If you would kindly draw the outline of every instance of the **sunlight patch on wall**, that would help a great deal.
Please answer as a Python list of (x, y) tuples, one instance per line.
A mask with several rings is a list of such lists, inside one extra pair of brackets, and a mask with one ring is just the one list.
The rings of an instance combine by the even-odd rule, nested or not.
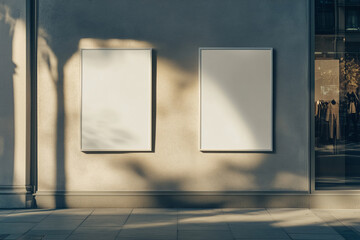
[(199, 61), (200, 67), (199, 71), (201, 84), (200, 88), (201, 108), (201, 150), (206, 151), (272, 151), (273, 148), (272, 143), (273, 134), (272, 111), (272, 80), (272, 48), (200, 48), (199, 55)]
[[(28, 105), (27, 101), (30, 94), (29, 84), (26, 82), (31, 80), (27, 79), (27, 75), (26, 68), (27, 70), (26, 55), (26, 25), (23, 19), (16, 19), (13, 26), (12, 61), (16, 66), (15, 73), (13, 77), (14, 105), (14, 128), (15, 132), (14, 151), (14, 176), (13, 183), (16, 185), (25, 185), (26, 160), (28, 159), (27, 150), (27, 144), (29, 144), (27, 137), (30, 133), (27, 124), (30, 116), (27, 110)], [(25, 18), (24, 14), (21, 18)]]
[[(155, 153), (132, 153), (120, 154), (115, 152), (106, 154), (101, 153), (82, 153), (80, 147), (80, 111), (81, 107), (80, 54), (80, 49), (85, 48), (153, 48), (158, 51), (157, 47), (148, 42), (128, 39), (87, 39), (79, 40), (78, 49), (64, 65), (65, 135), (65, 173), (68, 191), (77, 190), (130, 191), (173, 190), (185, 191), (208, 190), (238, 190), (242, 187), (258, 189), (256, 178), (253, 174), (246, 171), (255, 170), (262, 162), (263, 156), (243, 153), (240, 160), (238, 154), (231, 153), (225, 154), (204, 154), (199, 151), (199, 85), (197, 72), (186, 71), (173, 61), (162, 56), (160, 50), (157, 56), (156, 63), (156, 126)], [(226, 166), (231, 163), (235, 164), (241, 171), (234, 170), (230, 171)], [(232, 106), (225, 93), (220, 92), (228, 106)], [(236, 120), (240, 116), (233, 110)], [(246, 160), (248, 155), (251, 161)]]
[[(69, 189), (79, 189), (86, 190), (94, 187), (99, 188), (103, 187), (115, 190), (117, 183), (124, 182), (128, 179), (126, 174), (114, 173), (114, 168), (104, 162), (107, 156), (99, 153), (91, 154), (82, 153), (80, 148), (81, 134), (80, 128), (81, 110), (81, 72), (80, 49), (91, 49), (142, 48), (154, 48), (149, 42), (127, 39), (98, 39), (84, 38), (79, 41), (78, 49), (64, 65), (64, 99), (65, 121), (65, 130), (64, 142), (66, 146), (64, 155), (66, 163), (65, 175)], [(84, 174), (80, 179), (77, 175), (80, 170)], [(91, 171), (95, 168), (97, 169), (96, 173)], [(105, 174), (108, 177), (104, 178)]]
[[(217, 110), (216, 115), (208, 116), (203, 120), (204, 122), (202, 128), (212, 128), (211, 135), (207, 132), (203, 131), (202, 141), (204, 142), (209, 139), (218, 138), (224, 138), (231, 139), (230, 141), (232, 145), (229, 148), (229, 144), (224, 141), (218, 146), (209, 144), (212, 148), (227, 149), (232, 150), (239, 146), (245, 149), (249, 149), (257, 143), (257, 142), (250, 128), (244, 127), (249, 125), (246, 119), (242, 115), (241, 110), (230, 98), (228, 93), (217, 83), (219, 80), (214, 78), (210, 75), (203, 75), (208, 80), (206, 86), (208, 96), (206, 104), (203, 104), (203, 112), (212, 112), (211, 108), (216, 107)], [(210, 127), (218, 125), (216, 124), (222, 121), (221, 118), (226, 118), (226, 124), (218, 127)]]

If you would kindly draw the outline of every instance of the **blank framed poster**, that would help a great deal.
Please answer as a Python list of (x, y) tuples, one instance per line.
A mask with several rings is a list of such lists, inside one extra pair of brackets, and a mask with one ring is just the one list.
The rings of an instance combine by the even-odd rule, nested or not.
[(200, 66), (199, 76), (200, 80), (200, 151), (246, 151), (253, 152), (273, 151), (273, 48), (200, 48), (199, 52)]
[(81, 49), (82, 87), (81, 131), (81, 147), (82, 151), (151, 151), (152, 127), (152, 65), (151, 61), (152, 57), (152, 49)]

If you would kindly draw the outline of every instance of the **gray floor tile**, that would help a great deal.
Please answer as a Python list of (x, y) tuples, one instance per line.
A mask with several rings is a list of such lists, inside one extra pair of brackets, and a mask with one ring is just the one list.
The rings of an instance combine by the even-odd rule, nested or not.
[(49, 230), (51, 229), (36, 230), (33, 229), (29, 231), (28, 234), (32, 234), (37, 235), (35, 234), (52, 235), (68, 235), (74, 231), (72, 230)]
[(90, 208), (71, 208), (67, 209), (59, 209), (53, 210), (53, 214), (63, 214), (68, 215), (77, 214), (79, 215), (84, 214), (82, 215), (87, 215), (93, 212), (96, 209)]
[(191, 210), (187, 211), (179, 211), (178, 214), (178, 218), (181, 219), (201, 218), (211, 217), (223, 215), (221, 212), (221, 210), (214, 211), (206, 210), (194, 210), (190, 211)]
[(147, 229), (125, 229), (121, 230), (119, 235), (117, 239), (152, 239), (167, 240), (176, 239), (177, 236), (177, 232), (174, 228), (174, 230), (165, 230), (162, 228), (151, 228)]
[(145, 215), (147, 216), (139, 215), (130, 215), (130, 218), (129, 216), (128, 221), (133, 221), (131, 222), (140, 221), (147, 221), (151, 220), (156, 221), (166, 221), (177, 220), (177, 218), (176, 216), (172, 216), (156, 215)]
[(1, 220), (2, 219), (7, 216), (13, 212), (15, 211), (13, 210), (0, 210), (0, 222)]
[(148, 222), (149, 223), (135, 224), (125, 224), (123, 227), (123, 229), (136, 229), (140, 230), (153, 229), (161, 229), (165, 231), (176, 231), (177, 229), (177, 225), (175, 221), (173, 224), (166, 223)]
[(177, 213), (177, 209), (173, 208), (135, 208), (132, 210), (132, 214), (160, 214), (173, 213)]
[(79, 233), (90, 233), (107, 232), (117, 232), (121, 230), (122, 228), (121, 226), (113, 227), (106, 226), (102, 227), (83, 227), (81, 226), (77, 228), (74, 233), (76, 234)]
[(48, 218), (50, 219), (54, 218), (57, 219), (61, 218), (66, 219), (84, 219), (91, 214), (94, 210), (95, 209), (62, 209), (58, 210), (54, 210), (52, 214), (50, 214)]
[(255, 229), (251, 230), (244, 229), (240, 231), (232, 231), (233, 236), (237, 239), (252, 239), (256, 238), (271, 239), (291, 239), (288, 234), (281, 230), (264, 231)]
[(180, 231), (183, 230), (201, 230), (199, 231), (209, 230), (228, 231), (230, 230), (229, 226), (225, 223), (218, 223), (220, 224), (213, 223), (209, 224), (209, 223), (184, 223), (182, 224), (178, 224), (178, 228)]
[(130, 225), (133, 226), (145, 226), (143, 227), (150, 226), (167, 226), (176, 225), (177, 223), (177, 219), (172, 217), (173, 218), (168, 218), (164, 217), (160, 218), (156, 217), (157, 218), (149, 217), (142, 217), (130, 216), (125, 225), (124, 226), (126, 227)]
[(0, 234), (0, 240), (2, 240), (9, 236), (11, 234)]
[(266, 208), (248, 208), (244, 209), (234, 208), (224, 208), (226, 209), (221, 209), (224, 214), (244, 214), (251, 215), (266, 214), (268, 213)]
[(331, 227), (325, 226), (292, 226), (290, 227), (283, 227), (284, 230), (288, 233), (301, 233), (318, 234), (337, 234), (337, 232), (333, 229)]
[(74, 231), (70, 230), (31, 230), (31, 231), (26, 234), (29, 235), (42, 235), (45, 237), (42, 239), (46, 239), (61, 240), (65, 239)]
[(117, 240), (177, 240), (177, 237), (163, 236), (144, 235), (143, 235), (140, 235), (136, 236), (120, 236), (115, 239)]
[(129, 219), (141, 219), (145, 220), (154, 219), (158, 220), (165, 219), (177, 219), (177, 212), (173, 211), (169, 212), (146, 212), (134, 213), (134, 211), (133, 211), (130, 216)]
[(70, 237), (66, 239), (68, 240), (105, 240), (114, 240), (117, 235), (117, 232), (103, 232), (101, 233), (79, 233), (70, 235)]
[(179, 231), (178, 236), (178, 240), (232, 240), (233, 238), (232, 233), (231, 235), (230, 231)]
[(134, 225), (130, 227), (129, 226), (125, 226), (123, 227), (121, 232), (128, 232), (139, 231), (159, 233), (165, 232), (163, 233), (171, 232), (175, 232), (177, 231), (177, 227), (176, 225), (166, 226), (158, 226), (149, 224), (149, 225), (142, 226), (144, 225), (138, 226), (139, 225)]
[(96, 208), (98, 209), (94, 209), (94, 212), (93, 210), (92, 215), (108, 215), (106, 216), (113, 215), (129, 215), (132, 211), (134, 209), (130, 208)]
[(41, 214), (48, 215), (53, 213), (54, 211), (55, 210), (47, 209), (15, 209), (17, 210), (13, 210), (11, 214)]
[(5, 238), (3, 239), (8, 240), (16, 240), (14, 239), (21, 240), (28, 239), (30, 238), (23, 235), (25, 234), (11, 234), (9, 235)]
[(26, 222), (30, 223), (39, 222), (43, 220), (52, 213), (48, 212), (38, 212), (34, 211), (30, 212), (31, 211), (27, 212), (15, 212), (8, 215), (1, 221), (4, 222), (13, 222), (26, 223)]
[(69, 238), (70, 240), (74, 240), (79, 239), (79, 240), (84, 239), (105, 239), (115, 239), (115, 238), (121, 229), (120, 227), (79, 227), (71, 234)]
[(260, 231), (264, 232), (269, 231), (275, 231), (282, 230), (282, 228), (281, 227), (273, 226), (271, 222), (261, 223), (246, 223), (242, 222), (244, 223), (229, 223), (229, 226), (232, 231), (251, 231), (249, 232), (256, 231)]
[(56, 219), (62, 219), (79, 220), (83, 220), (89, 216), (90, 214), (90, 213), (88, 214), (51, 214), (47, 217), (49, 220)]
[(341, 236), (336, 234), (309, 234), (306, 233), (302, 234), (288, 234), (290, 235), (292, 239), (297, 240), (343, 240), (345, 239)]
[(177, 220), (177, 215), (175, 214), (139, 214), (131, 214), (129, 217), (129, 221), (148, 221), (152, 219), (155, 220)]
[(107, 216), (100, 215), (102, 216), (91, 216), (86, 219), (81, 225), (83, 227), (94, 227), (107, 226), (111, 226), (115, 227), (118, 226), (122, 226), (125, 222), (127, 218), (127, 216), (117, 216), (113, 215)]
[(69, 235), (46, 235), (43, 240), (66, 240), (68, 236)]
[(0, 215), (7, 214), (15, 211), (17, 210), (11, 209), (0, 209)]
[(47, 219), (46, 220), (39, 223), (33, 230), (72, 230), (78, 227), (83, 221), (84, 220), (78, 219), (50, 219), (52, 220)]
[(43, 240), (45, 236), (46, 235), (37, 235), (27, 234), (20, 237), (16, 238), (13, 239), (22, 240)]
[(114, 239), (117, 235), (117, 239), (158, 240), (184, 239), (188, 240), (195, 239), (204, 239), (208, 240), (215, 239), (242, 239), (291, 239), (312, 239), (323, 240), (360, 239), (360, 234), (355, 229), (360, 230), (360, 210), (320, 210), (298, 209), (161, 209), (101, 208), (103, 209), (71, 209), (49, 210), (26, 209), (16, 210), (0, 210), (0, 239), (40, 239), (57, 240), (70, 239), (85, 240), (97, 239), (101, 240)]
[(6, 223), (2, 222), (1, 224), (0, 222), (0, 234), (22, 234), (28, 231), (36, 225), (33, 223)]

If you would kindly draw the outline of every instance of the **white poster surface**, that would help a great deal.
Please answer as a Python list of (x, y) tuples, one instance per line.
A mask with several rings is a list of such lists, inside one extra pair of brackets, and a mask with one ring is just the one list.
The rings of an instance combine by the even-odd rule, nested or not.
[(244, 48), (200, 48), (200, 110), (201, 114), (200, 119), (200, 151), (273, 151), (273, 56), (271, 48), (252, 49)]
[(152, 49), (82, 49), (81, 53), (82, 75), (81, 145), (82, 151), (151, 151), (152, 127), (152, 66), (151, 62), (152, 56)]

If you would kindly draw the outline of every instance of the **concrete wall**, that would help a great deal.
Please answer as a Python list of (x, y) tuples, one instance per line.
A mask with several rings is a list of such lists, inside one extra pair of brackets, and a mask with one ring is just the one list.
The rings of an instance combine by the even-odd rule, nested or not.
[(26, 185), (29, 184), (29, 161), (30, 113), (30, 80), (28, 76), (27, 32), (28, 26), (26, 0), (0, 0), (0, 165), (0, 208), (5, 207), (26, 207)]
[[(286, 0), (137, 0), (75, 0), (39, 0), (38, 35), (38, 174), (39, 190), (37, 198), (39, 206), (69, 206), (65, 195), (87, 193), (103, 195), (116, 194), (160, 193), (164, 191), (179, 192), (216, 192), (220, 194), (228, 192), (287, 192), (306, 193), (309, 189), (309, 38), (309, 12), (307, 0), (290, 1)], [(274, 47), (274, 153), (204, 153), (199, 151), (199, 104), (198, 47)], [(80, 151), (80, 105), (81, 101), (80, 48), (139, 48), (151, 47), (155, 49), (156, 81), (154, 88), (154, 118), (156, 125), (154, 129), (154, 153), (85, 153)], [(225, 92), (230, 102), (233, 97), (230, 92)], [(221, 204), (221, 197), (215, 201)]]

